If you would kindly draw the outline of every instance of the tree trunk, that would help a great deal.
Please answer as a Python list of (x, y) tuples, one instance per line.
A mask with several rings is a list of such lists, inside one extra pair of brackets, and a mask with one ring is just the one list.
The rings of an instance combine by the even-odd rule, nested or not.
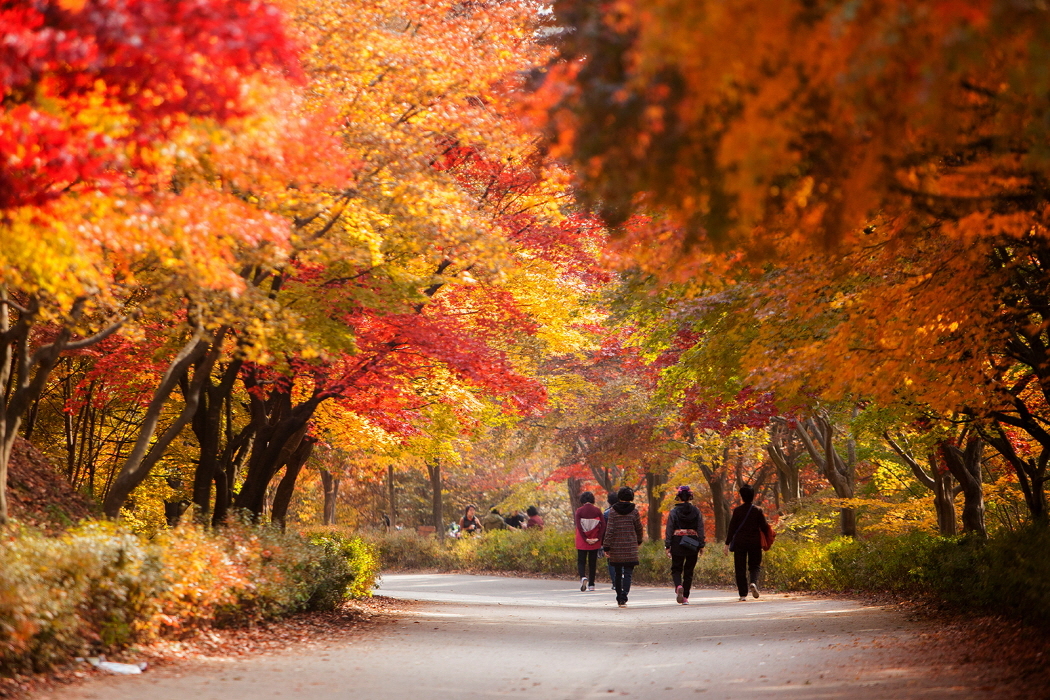
[(388, 481), (387, 485), (388, 493), (388, 513), (389, 521), (387, 526), (389, 531), (396, 528), (396, 495), (394, 475), (394, 469), (393, 465), (388, 465)]
[(959, 482), (964, 496), (964, 503), (962, 517), (963, 531), (975, 533), (981, 537), (986, 537), (985, 510), (983, 495), (983, 481), (981, 465), (984, 443), (980, 437), (972, 437), (968, 441), (964, 452), (948, 441), (941, 442), (940, 448), (951, 473)]
[[(799, 424), (796, 431), (814, 462), (820, 469), (839, 497), (846, 500), (855, 496), (855, 475), (856, 457), (855, 443), (851, 438), (846, 441), (847, 456), (844, 461), (833, 445), (834, 429), (826, 415), (817, 415)], [(856, 513), (852, 508), (844, 507), (840, 509), (840, 531), (843, 536), (855, 537), (857, 533)]]
[(340, 479), (334, 476), (327, 470), (320, 471), (324, 495), (323, 520), (323, 525), (336, 525), (336, 506)]
[(662, 512), (661, 507), (662, 495), (658, 490), (668, 481), (665, 475), (646, 472), (645, 476), (646, 482), (646, 492), (648, 508), (647, 519), (647, 535), (650, 541), (659, 541), (663, 540), (662, 523)]
[(581, 493), (581, 483), (578, 478), (569, 476), (566, 480), (566, 484), (569, 503), (569, 513), (573, 515), (580, 506), (579, 498)]
[(445, 530), (443, 525), (442, 502), (442, 478), (441, 474), (440, 463), (438, 459), (434, 459), (426, 464), (430, 480), (432, 491), (432, 523), (435, 529), (435, 534), (439, 539), (443, 539), (445, 535)]
[(304, 437), (289, 457), (286, 463), (284, 475), (277, 487), (271, 509), (271, 522), (280, 525), (282, 531), (285, 530), (287, 514), (297, 478), (310, 455), (315, 441), (309, 437)]
[(789, 507), (795, 504), (802, 496), (799, 459), (805, 448), (784, 419), (777, 419), (770, 428), (770, 441), (767, 447), (767, 451), (777, 471), (779, 490), (779, 494), (785, 507)]
[(956, 523), (954, 501), (955, 492), (952, 473), (943, 471), (938, 468), (936, 454), (930, 454), (928, 458), (930, 469), (928, 473), (923, 469), (914, 456), (890, 436), (888, 432), (884, 432), (883, 436), (892, 449), (897, 453), (911, 470), (918, 481), (924, 486), (932, 491), (934, 495), (934, 506), (937, 517), (939, 533), (943, 536), (951, 536), (956, 534)]
[[(196, 413), (204, 378), (209, 375), (221, 349), (222, 340), (228, 328), (220, 328), (214, 338), (206, 338), (203, 326), (199, 325), (194, 334), (172, 361), (160, 383), (155, 390), (132, 451), (113, 483), (105, 498), (103, 509), (107, 517), (116, 518), (130, 493), (146, 478), (153, 466), (163, 455), (167, 448)], [(173, 424), (151, 445), (163, 407), (181, 378), (198, 359), (200, 360), (187, 392), (185, 405)]]

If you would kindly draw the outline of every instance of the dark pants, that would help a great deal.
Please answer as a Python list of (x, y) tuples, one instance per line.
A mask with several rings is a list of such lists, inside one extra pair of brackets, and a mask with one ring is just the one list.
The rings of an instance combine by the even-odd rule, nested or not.
[(614, 566), (607, 558), (607, 565), (610, 582), (614, 581)]
[(635, 564), (625, 564), (613, 563), (613, 585), (616, 591), (616, 599), (618, 604), (623, 604), (627, 603), (632, 581), (633, 571)]
[(577, 554), (578, 574), (581, 579), (585, 576), (585, 563), (587, 566), (586, 573), (588, 580), (589, 586), (594, 586), (596, 578), (596, 570), (598, 550), (582, 550), (578, 549)]
[(671, 561), (671, 574), (675, 588), (682, 585), (684, 597), (688, 598), (691, 590), (691, 586), (695, 567), (699, 554), (699, 550), (695, 552), (687, 552), (681, 555), (676, 555), (672, 552)]
[(758, 584), (762, 557), (762, 550), (760, 545), (746, 548), (737, 548), (734, 552), (734, 559), (736, 579), (739, 595), (746, 598), (748, 592), (750, 575), (750, 583)]

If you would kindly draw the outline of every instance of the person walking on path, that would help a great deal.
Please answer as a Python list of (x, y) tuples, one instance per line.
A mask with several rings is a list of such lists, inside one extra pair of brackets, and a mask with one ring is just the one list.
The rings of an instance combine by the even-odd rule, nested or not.
[(678, 487), (675, 498), (676, 503), (669, 513), (666, 524), (664, 541), (666, 554), (671, 558), (671, 572), (676, 594), (676, 599), (679, 604), (688, 604), (694, 571), (698, 558), (702, 554), (706, 541), (702, 514), (696, 506), (691, 503), (693, 493), (688, 485)]
[(613, 584), (616, 591), (616, 597), (619, 608), (626, 607), (634, 568), (638, 563), (639, 547), (643, 539), (643, 529), (639, 512), (633, 503), (634, 493), (630, 487), (621, 487), (617, 493), (618, 502), (611, 508), (603, 540), (603, 546), (613, 567)]
[(574, 516), (578, 571), (581, 592), (595, 590), (596, 568), (598, 551), (602, 548), (602, 544), (605, 527), (605, 520), (601, 511), (595, 504), (595, 498), (593, 492), (586, 491), (580, 495), (580, 506), (576, 511)]
[[(603, 516), (605, 523), (607, 524), (612, 508), (618, 501), (616, 492), (609, 492), (607, 495), (607, 499), (608, 507), (603, 511)], [(613, 582), (614, 568), (612, 562), (606, 557), (603, 549), (600, 556), (605, 557), (610, 582)], [(615, 590), (615, 585), (611, 585), (611, 589)]]
[(465, 510), (464, 515), (459, 524), (460, 532), (469, 535), (479, 534), (482, 530), (482, 526), (480, 521), (476, 515), (476, 509), (474, 505), (468, 505)]
[(734, 553), (735, 574), (740, 601), (747, 601), (748, 591), (756, 600), (760, 595), (758, 586), (762, 557), (760, 531), (769, 531), (769, 526), (761, 509), (754, 506), (755, 490), (749, 485), (744, 485), (738, 491), (743, 503), (734, 509), (727, 531), (726, 550)]

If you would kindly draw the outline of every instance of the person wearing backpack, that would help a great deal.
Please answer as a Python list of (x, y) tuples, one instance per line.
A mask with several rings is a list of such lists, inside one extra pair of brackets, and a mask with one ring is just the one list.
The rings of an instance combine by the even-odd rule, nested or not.
[(698, 508), (691, 503), (693, 493), (688, 485), (678, 486), (675, 498), (676, 503), (668, 515), (665, 530), (665, 552), (671, 560), (671, 571), (677, 602), (684, 605), (688, 603), (694, 571), (698, 558), (702, 554), (705, 543), (705, 535), (703, 517)]
[(761, 509), (754, 506), (755, 491), (751, 485), (744, 485), (738, 491), (743, 503), (734, 509), (727, 531), (726, 550), (734, 553), (735, 574), (740, 601), (746, 601), (748, 592), (756, 599), (760, 596), (758, 585), (762, 558), (761, 531), (768, 531), (770, 528)]
[(633, 502), (634, 490), (625, 486), (617, 492), (618, 502), (611, 508), (603, 539), (603, 547), (613, 567), (613, 584), (616, 591), (617, 605), (622, 608), (626, 607), (634, 569), (639, 559), (639, 547), (643, 540), (643, 529), (639, 512)]
[(595, 504), (595, 498), (593, 492), (585, 491), (580, 496), (580, 507), (576, 510), (574, 518), (575, 526), (575, 541), (577, 552), (578, 575), (580, 576), (580, 592), (595, 591), (596, 571), (598, 552), (601, 549), (605, 527), (605, 519), (601, 511)]

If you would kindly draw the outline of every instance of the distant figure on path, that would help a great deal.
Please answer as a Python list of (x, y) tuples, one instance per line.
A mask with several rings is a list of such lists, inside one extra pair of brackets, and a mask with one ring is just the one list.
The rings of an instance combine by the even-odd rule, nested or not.
[(476, 509), (474, 505), (468, 505), (465, 510), (464, 515), (459, 524), (460, 533), (466, 535), (474, 535), (482, 532), (482, 525), (476, 514)]
[(489, 513), (482, 518), (481, 523), (483, 527), (486, 531), (499, 530), (507, 529), (507, 526), (503, 518), (496, 507), (492, 507)]
[(578, 571), (581, 592), (595, 590), (596, 569), (598, 552), (602, 547), (603, 538), (605, 527), (605, 519), (601, 511), (595, 504), (594, 493), (585, 490), (580, 496), (580, 506), (576, 511), (574, 516)]
[(740, 601), (746, 601), (748, 592), (756, 599), (761, 595), (758, 587), (762, 557), (760, 530), (768, 531), (769, 526), (761, 509), (754, 506), (755, 490), (749, 485), (744, 485), (738, 490), (743, 503), (735, 508), (727, 530), (726, 551), (733, 551), (736, 580)]
[[(618, 502), (618, 498), (616, 492), (609, 492), (607, 495), (607, 499), (608, 507), (604, 510), (603, 515), (606, 523), (611, 512), (612, 506)], [(607, 566), (610, 582), (613, 580), (613, 563), (606, 557)], [(605, 553), (603, 549), (600, 556), (604, 557)], [(615, 591), (615, 585), (611, 585), (610, 587)]]
[(535, 506), (528, 506), (527, 511), (528, 518), (525, 527), (529, 529), (544, 530), (544, 521), (538, 510)]
[(690, 502), (694, 496), (688, 485), (678, 487), (675, 498), (676, 502), (667, 518), (664, 543), (667, 556), (671, 558), (671, 572), (676, 594), (676, 599), (679, 604), (688, 604), (695, 565), (705, 546), (705, 535), (703, 517), (698, 508)]
[(618, 502), (612, 506), (604, 535), (603, 546), (613, 567), (613, 585), (615, 589), (618, 607), (626, 607), (634, 568), (638, 563), (638, 551), (643, 539), (643, 530), (640, 514), (633, 503), (634, 493), (630, 487), (621, 487), (617, 493)]

